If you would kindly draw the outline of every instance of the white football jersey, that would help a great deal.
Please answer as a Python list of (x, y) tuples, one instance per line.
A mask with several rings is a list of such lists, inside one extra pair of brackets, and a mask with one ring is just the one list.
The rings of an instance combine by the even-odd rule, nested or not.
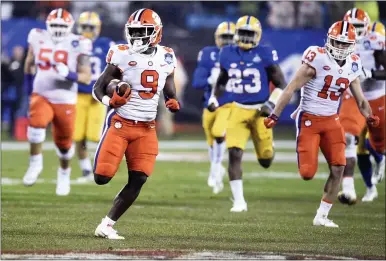
[(301, 90), (300, 110), (301, 110), (314, 115), (325, 116), (329, 116), (337, 113), (338, 111), (342, 94), (349, 86), (361, 73), (361, 61), (359, 57), (355, 55), (348, 56), (344, 65), (340, 67), (335, 60), (330, 57), (324, 47), (311, 46), (303, 53), (302, 61), (315, 69), (316, 73), (315, 77), (305, 84)]
[(132, 94), (130, 100), (123, 106), (116, 109), (117, 114), (126, 119), (141, 121), (150, 121), (156, 118), (158, 102), (162, 91), (165, 85), (167, 76), (173, 73), (177, 63), (174, 51), (170, 48), (158, 45), (157, 46), (154, 53), (150, 55), (141, 54), (130, 51), (128, 45), (116, 45), (111, 47), (106, 58), (106, 62), (117, 66), (122, 72), (122, 80), (130, 84), (132, 89)]
[(75, 72), (77, 71), (77, 59), (80, 54), (90, 55), (92, 50), (92, 44), (91, 40), (75, 34), (70, 34), (67, 38), (60, 42), (55, 44), (52, 40), (50, 35), (46, 30), (38, 29), (32, 29), (28, 36), (28, 42), (33, 49), (35, 63), (37, 71), (35, 77), (33, 85), (33, 93), (36, 93), (48, 99), (51, 103), (58, 104), (75, 104), (77, 99), (77, 83), (70, 81), (59, 75), (53, 66), (57, 63), (61, 62), (67, 65), (70, 71)]
[[(361, 59), (363, 67), (369, 70), (382, 70), (383, 68), (381, 65), (377, 68), (374, 56), (374, 50), (385, 50), (385, 36), (380, 34), (376, 32), (372, 32), (364, 38), (360, 43), (356, 44), (355, 52)], [(374, 100), (385, 95), (386, 80), (365, 79), (361, 84), (364, 95), (367, 100)]]

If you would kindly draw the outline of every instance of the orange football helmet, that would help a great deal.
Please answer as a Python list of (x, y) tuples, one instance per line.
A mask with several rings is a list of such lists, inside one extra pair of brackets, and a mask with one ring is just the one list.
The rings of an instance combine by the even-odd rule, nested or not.
[(370, 24), (370, 19), (368, 15), (364, 10), (356, 8), (353, 8), (346, 12), (346, 13), (343, 20), (353, 24), (356, 29), (357, 35), (357, 41), (362, 39), (363, 37), (367, 35), (368, 31), (368, 28)]
[(67, 10), (60, 8), (59, 9), (55, 9), (50, 12), (46, 20), (46, 24), (47, 30), (51, 35), (52, 38), (54, 42), (58, 42), (61, 41), (67, 37), (71, 32), (74, 25), (74, 20), (72, 16)]
[(153, 47), (157, 45), (161, 40), (162, 36), (162, 23), (160, 18), (158, 14), (152, 10), (144, 8), (136, 11), (130, 16), (125, 26), (125, 32), (129, 47), (132, 50), (140, 53), (146, 51), (149, 47), (149, 46)]
[(352, 53), (354, 52), (355, 45), (356, 41), (356, 30), (354, 26), (350, 23), (346, 21), (337, 21), (329, 28), (327, 36), (327, 41), (325, 46), (328, 54), (333, 58), (337, 60), (343, 60)]

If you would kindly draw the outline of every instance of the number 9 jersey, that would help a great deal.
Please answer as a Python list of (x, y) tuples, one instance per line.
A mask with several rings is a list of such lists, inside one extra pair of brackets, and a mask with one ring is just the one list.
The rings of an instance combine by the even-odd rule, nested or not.
[(153, 54), (147, 55), (130, 51), (128, 45), (113, 45), (109, 51), (106, 58), (106, 62), (116, 66), (122, 71), (122, 80), (129, 83), (132, 89), (132, 94), (129, 102), (122, 106), (116, 109), (118, 115), (126, 119), (141, 121), (151, 121), (156, 118), (158, 102), (160, 94), (164, 87), (168, 76), (174, 72), (177, 62), (174, 52), (171, 48), (157, 45)]
[(80, 55), (90, 55), (92, 50), (92, 44), (91, 40), (75, 34), (71, 34), (63, 40), (55, 44), (52, 40), (50, 35), (46, 30), (40, 29), (32, 29), (28, 36), (28, 44), (32, 47), (37, 71), (33, 85), (33, 93), (36, 93), (46, 98), (50, 103), (57, 104), (75, 104), (77, 99), (77, 83), (68, 80), (58, 74), (54, 67), (56, 63), (63, 63), (67, 65), (70, 71), (75, 72), (77, 71), (78, 57)]
[(343, 66), (339, 66), (335, 60), (329, 56), (324, 48), (316, 46), (310, 46), (304, 53), (302, 57), (302, 63), (306, 63), (315, 70), (316, 74), (314, 78), (307, 82), (301, 90), (300, 110), (318, 116), (330, 116), (338, 113), (341, 97), (343, 93), (349, 86), (361, 73), (362, 64), (360, 58), (354, 54), (348, 55)]
[(228, 72), (229, 80), (225, 91), (232, 93), (232, 100), (240, 104), (256, 104), (263, 103), (268, 100), (270, 94), (268, 78), (265, 68), (278, 63), (278, 57), (276, 51), (265, 45), (261, 45), (246, 51), (243, 50), (237, 46), (233, 45), (226, 46), (221, 49), (219, 56), (220, 67), (224, 68)]

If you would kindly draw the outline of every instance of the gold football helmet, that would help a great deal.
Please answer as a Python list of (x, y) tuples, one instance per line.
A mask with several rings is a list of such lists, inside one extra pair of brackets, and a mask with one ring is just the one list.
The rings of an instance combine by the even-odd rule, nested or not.
[(85, 12), (81, 13), (79, 18), (78, 21), (78, 28), (77, 26), (78, 33), (89, 39), (94, 40), (99, 36), (101, 29), (101, 21), (99, 15), (95, 12)]
[(235, 28), (235, 24), (231, 22), (223, 22), (219, 24), (215, 32), (215, 40), (217, 47), (221, 48), (222, 47), (226, 45), (233, 44), (234, 42)]
[(262, 35), (262, 28), (260, 23), (258, 19), (252, 16), (244, 16), (240, 18), (239, 18), (236, 24), (235, 37), (235, 42), (239, 47), (243, 49), (247, 49), (247, 50), (255, 47), (258, 45)]

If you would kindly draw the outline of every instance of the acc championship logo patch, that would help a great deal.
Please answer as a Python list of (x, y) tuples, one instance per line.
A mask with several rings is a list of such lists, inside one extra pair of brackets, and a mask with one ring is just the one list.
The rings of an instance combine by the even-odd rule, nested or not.
[(358, 71), (358, 64), (355, 62), (353, 62), (352, 65), (352, 71), (354, 72)]
[(73, 40), (71, 43), (74, 48), (78, 46), (79, 46), (79, 41), (77, 40)]
[(173, 63), (173, 55), (169, 53), (166, 53), (165, 56), (165, 62), (169, 64), (169, 65)]
[(371, 49), (370, 41), (367, 40), (363, 42), (364, 48), (367, 50)]

